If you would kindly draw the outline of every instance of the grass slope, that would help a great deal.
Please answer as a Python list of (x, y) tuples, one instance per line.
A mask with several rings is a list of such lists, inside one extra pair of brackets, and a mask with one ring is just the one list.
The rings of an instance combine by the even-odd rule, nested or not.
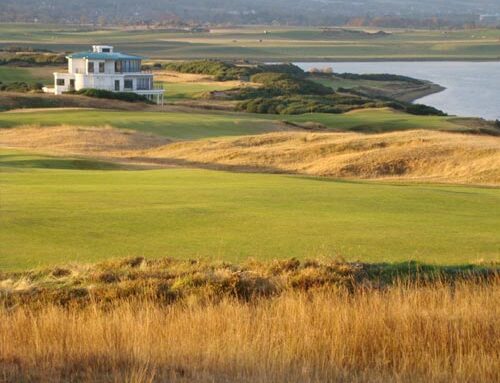
[(461, 131), (476, 130), (475, 121), (469, 119), (465, 125), (462, 119), (443, 117), (410, 115), (389, 110), (362, 110), (346, 114), (309, 114), (289, 116), (285, 115), (265, 115), (225, 112), (200, 111), (172, 112), (167, 113), (136, 111), (82, 110), (54, 110), (50, 111), (32, 111), (21, 113), (8, 112), (0, 113), (0, 128), (6, 128), (27, 125), (52, 126), (67, 125), (92, 126), (100, 126), (107, 125), (119, 128), (131, 129), (165, 136), (176, 139), (193, 139), (223, 136), (233, 136), (263, 133), (283, 128), (282, 124), (276, 125), (280, 120), (301, 124), (309, 122), (320, 123), (333, 130), (342, 131), (374, 132), (383, 132), (399, 130), (429, 129), (451, 131)]
[(36, 111), (24, 113), (0, 113), (0, 127), (12, 127), (22, 125), (56, 126), (62, 125), (97, 126), (108, 125), (119, 128), (132, 129), (178, 139), (194, 139), (208, 137), (254, 134), (275, 130), (275, 124), (273, 120), (251, 115), (231, 113), (227, 114), (195, 111), (191, 113), (185, 112), (170, 112), (166, 113), (154, 112), (133, 112), (92, 110), (66, 111), (48, 111), (40, 112)]
[(413, 259), (426, 262), (452, 264), (473, 262), (481, 259), (498, 261), (500, 248), (500, 217), (495, 212), (500, 202), (500, 189), (424, 185), (398, 185), (352, 182), (340, 182), (293, 176), (231, 173), (200, 170), (176, 169), (150, 171), (16, 170), (17, 163), (1, 176), (1, 194), (0, 269), (22, 269), (71, 261), (90, 262), (116, 257), (133, 256), (192, 258), (207, 257), (218, 259), (239, 260), (251, 257), (262, 259), (340, 255), (352, 260), (397, 262)]

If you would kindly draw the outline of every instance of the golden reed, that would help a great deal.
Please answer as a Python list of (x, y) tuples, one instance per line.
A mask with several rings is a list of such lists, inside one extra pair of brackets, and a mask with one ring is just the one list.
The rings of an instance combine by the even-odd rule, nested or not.
[(441, 283), (419, 287), (407, 285), (392, 286), (382, 290), (369, 288), (349, 292), (332, 288), (326, 290), (290, 291), (278, 296), (245, 301), (228, 298), (212, 303), (194, 298), (162, 305), (152, 300), (126, 299), (107, 305), (90, 304), (73, 308), (51, 305), (35, 308), (21, 306), (0, 308), (0, 381), (7, 382), (315, 382), (500, 382), (500, 291), (498, 283), (486, 284), (460, 282), (453, 285)]

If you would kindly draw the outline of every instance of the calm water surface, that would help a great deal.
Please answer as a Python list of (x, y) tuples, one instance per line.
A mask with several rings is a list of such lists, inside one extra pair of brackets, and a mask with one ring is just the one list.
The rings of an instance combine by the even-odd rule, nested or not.
[(446, 88), (445, 91), (422, 98), (415, 102), (433, 106), (451, 115), (482, 117), (488, 119), (500, 119), (500, 62), (357, 62), (323, 63), (295, 63), (306, 71), (313, 67), (319, 68), (332, 67), (335, 72), (366, 73), (388, 73), (408, 76), (420, 79), (429, 80)]

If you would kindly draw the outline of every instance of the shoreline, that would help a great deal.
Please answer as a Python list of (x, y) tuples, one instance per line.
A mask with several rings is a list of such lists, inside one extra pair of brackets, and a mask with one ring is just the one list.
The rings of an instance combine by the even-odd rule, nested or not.
[[(404, 97), (400, 99), (410, 103), (416, 103), (417, 101), (434, 94), (440, 93), (446, 90), (447, 88), (439, 84), (434, 83), (430, 82), (432, 83), (429, 83), (429, 88), (418, 91), (412, 92), (408, 92), (408, 98)], [(414, 94), (414, 96), (410, 95)]]

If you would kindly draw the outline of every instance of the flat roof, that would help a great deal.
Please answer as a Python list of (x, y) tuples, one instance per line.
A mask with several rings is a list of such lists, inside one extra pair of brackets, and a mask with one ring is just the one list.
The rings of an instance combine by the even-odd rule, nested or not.
[(76, 59), (82, 59), (103, 60), (138, 60), (145, 59), (145, 57), (132, 55), (124, 54), (117, 52), (92, 52), (79, 52), (68, 55), (67, 58)]

